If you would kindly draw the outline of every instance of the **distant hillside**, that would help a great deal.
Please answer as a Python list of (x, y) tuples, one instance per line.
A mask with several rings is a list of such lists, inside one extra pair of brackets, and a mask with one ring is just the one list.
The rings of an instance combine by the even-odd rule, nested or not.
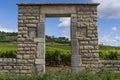
[(49, 43), (55, 43), (66, 44), (70, 44), (70, 40), (68, 38), (62, 37), (57, 37), (59, 38), (52, 36), (50, 36), (46, 35), (46, 42)]
[[(11, 32), (13, 33), (7, 32), (1, 32), (0, 30), (0, 42), (17, 42), (17, 37), (18, 33), (16, 32)], [(46, 35), (46, 42), (48, 43), (52, 43), (65, 44), (70, 44), (70, 40), (68, 38), (62, 37), (57, 37), (59, 38), (52, 36), (50, 36)], [(99, 49), (102, 50), (120, 50), (120, 47), (112, 46), (103, 45), (99, 45)]]
[[(16, 32), (11, 32), (13, 33), (7, 32), (1, 32), (0, 30), (0, 42), (17, 42), (17, 37), (18, 33)], [(69, 44), (70, 42), (68, 38), (62, 37), (57, 37), (59, 38), (52, 36), (50, 36), (46, 35), (46, 42), (51, 43), (56, 43), (65, 44)]]
[(99, 45), (99, 49), (102, 50), (120, 50), (120, 45), (119, 47), (115, 46), (102, 45)]
[(16, 42), (17, 40), (17, 35), (19, 35), (15, 32), (9, 33), (11, 32), (1, 32), (0, 30), (0, 42)]

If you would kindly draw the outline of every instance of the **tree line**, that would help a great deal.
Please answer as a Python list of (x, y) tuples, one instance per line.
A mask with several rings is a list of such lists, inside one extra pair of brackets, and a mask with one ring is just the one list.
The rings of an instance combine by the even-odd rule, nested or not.
[(17, 37), (18, 33), (16, 32), (4, 32), (0, 31), (0, 42), (17, 42)]
[[(4, 32), (0, 31), (0, 42), (17, 42), (17, 37), (18, 33), (16, 32)], [(46, 35), (46, 42), (50, 42), (50, 43), (54, 42), (55, 43), (59, 43), (63, 44), (70, 43), (70, 40), (68, 38), (64, 37), (57, 37), (59, 38), (52, 36), (50, 36)]]

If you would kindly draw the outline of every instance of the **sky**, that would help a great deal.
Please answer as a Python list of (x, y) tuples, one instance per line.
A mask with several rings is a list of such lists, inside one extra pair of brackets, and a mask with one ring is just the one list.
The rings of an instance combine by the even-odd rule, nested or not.
[[(77, 3), (89, 3), (87, 2), (94, 3), (100, 3), (100, 5), (98, 7), (98, 28), (99, 44), (109, 45), (116, 46), (120, 46), (120, 0), (0, 0), (0, 31), (11, 32), (17, 32), (18, 30), (18, 25), (17, 21), (18, 17), (18, 8), (16, 4), (19, 3), (26, 3), (35, 2), (33, 3), (40, 2), (59, 2), (68, 3), (72, 2)], [(64, 18), (60, 17), (58, 18), (46, 18), (46, 34), (51, 36), (62, 37), (66, 37), (70, 38), (70, 18)]]

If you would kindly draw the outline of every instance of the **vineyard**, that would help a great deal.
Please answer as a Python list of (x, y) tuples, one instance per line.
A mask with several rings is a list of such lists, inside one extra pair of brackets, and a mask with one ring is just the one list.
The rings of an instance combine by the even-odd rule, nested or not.
[(17, 49), (17, 44), (15, 43), (0, 43), (0, 57), (3, 58), (15, 58), (16, 57)]
[[(45, 53), (46, 60), (45, 58), (46, 62), (46, 65), (51, 66), (65, 65), (69, 66), (71, 61), (71, 48), (69, 44), (65, 44), (47, 43), (46, 46), (46, 55)], [(101, 46), (99, 46), (99, 55), (101, 60), (120, 60), (120, 51), (119, 47), (102, 46)], [(17, 43), (0, 43), (0, 57), (3, 58), (14, 58), (16, 57), (17, 49)]]

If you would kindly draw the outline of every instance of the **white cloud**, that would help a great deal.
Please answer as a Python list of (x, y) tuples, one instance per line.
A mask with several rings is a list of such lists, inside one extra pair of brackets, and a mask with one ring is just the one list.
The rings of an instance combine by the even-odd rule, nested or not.
[(9, 32), (17, 32), (17, 29), (13, 29), (2, 27), (0, 24), (0, 31)]
[(99, 37), (99, 44), (109, 45), (116, 46), (120, 46), (120, 35), (119, 37), (116, 33), (115, 35), (115, 31), (117, 30), (117, 27), (112, 27), (110, 31), (106, 32), (104, 35)]
[(61, 37), (65, 37), (70, 39), (70, 30), (67, 28), (63, 30), (61, 36)]
[(117, 31), (117, 27), (112, 27), (112, 31)]
[(120, 18), (120, 0), (91, 0), (94, 2), (100, 3), (100, 5), (98, 7), (99, 12), (99, 16), (102, 18)]
[(61, 18), (59, 19), (60, 23), (59, 22), (58, 27), (70, 27), (70, 18), (68, 18), (64, 17), (66, 18)]
[(99, 42), (100, 44), (109, 45), (116, 46), (120, 46), (120, 42), (115, 38), (117, 37), (110, 38), (112, 37), (105, 36), (103, 36), (99, 38)]
[(120, 37), (116, 36), (115, 39), (115, 40), (120, 42)]
[(62, 28), (62, 32), (61, 37), (65, 37), (70, 39), (70, 18), (66, 17), (61, 17), (59, 20), (60, 23), (58, 25), (59, 28)]

